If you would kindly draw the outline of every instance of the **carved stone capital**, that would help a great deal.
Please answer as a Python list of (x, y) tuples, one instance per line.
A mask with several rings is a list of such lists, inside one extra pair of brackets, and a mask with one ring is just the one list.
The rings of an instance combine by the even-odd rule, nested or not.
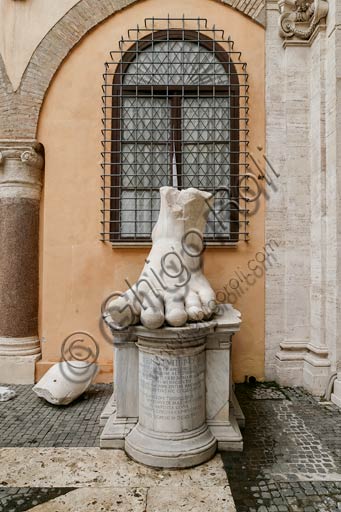
[(21, 198), (39, 199), (42, 185), (42, 172), (44, 165), (44, 155), (42, 145), (34, 141), (14, 141), (4, 140), (0, 142), (0, 198)]
[(327, 17), (329, 5), (327, 0), (279, 0), (278, 4), (280, 12), (279, 27), (280, 36), (285, 39), (297, 38), (299, 40), (309, 40), (319, 23)]

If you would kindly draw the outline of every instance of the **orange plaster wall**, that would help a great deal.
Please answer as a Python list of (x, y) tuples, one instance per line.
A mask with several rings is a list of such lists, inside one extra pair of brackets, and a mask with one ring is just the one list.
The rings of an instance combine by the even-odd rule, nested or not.
[[(44, 373), (51, 363), (60, 360), (62, 342), (72, 331), (87, 331), (98, 341), (100, 349), (99, 360), (103, 371), (99, 377), (100, 382), (111, 380), (112, 347), (104, 338), (99, 328), (100, 304), (113, 290), (125, 290), (125, 277), (132, 283), (136, 279), (148, 253), (147, 248), (112, 249), (111, 245), (100, 241), (101, 175), (101, 88), (104, 63), (109, 57), (110, 50), (116, 50), (120, 36), (138, 24), (142, 25), (145, 17), (165, 17), (169, 13), (171, 17), (207, 17), (209, 26), (215, 25), (230, 34), (248, 67), (250, 90), (250, 150), (255, 154), (257, 145), (264, 147), (265, 122), (264, 107), (264, 29), (237, 11), (214, 0), (175, 0), (166, 3), (159, 0), (143, 0), (114, 15), (90, 32), (73, 50), (58, 70), (47, 93), (40, 116), (37, 139), (45, 145), (46, 157), (40, 244), (40, 337), (42, 341), (42, 358), (37, 367), (37, 378)], [(256, 282), (250, 286), (245, 283), (241, 273), (252, 275), (247, 263), (264, 247), (264, 202), (261, 196), (257, 214), (250, 218), (251, 242), (240, 242), (236, 248), (208, 248), (205, 253), (205, 272), (216, 291), (222, 291), (226, 285), (230, 293), (239, 282), (236, 296), (230, 295), (230, 299), (242, 313), (243, 322), (240, 333), (233, 339), (233, 373), (236, 381), (243, 381), (246, 375), (262, 379), (264, 370), (264, 271), (262, 263), (258, 263), (257, 278), (253, 274), (248, 280)], [(224, 294), (220, 292), (217, 298), (224, 299)], [(257, 263), (253, 261), (249, 264), (253, 269)]]

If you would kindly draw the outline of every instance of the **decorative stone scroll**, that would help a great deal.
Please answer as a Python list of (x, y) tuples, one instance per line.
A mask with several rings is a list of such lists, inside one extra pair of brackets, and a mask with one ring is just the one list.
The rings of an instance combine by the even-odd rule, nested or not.
[(0, 140), (0, 198), (26, 198), (39, 200), (42, 186), (42, 171), (44, 164), (43, 148), (41, 144), (35, 142)]
[(319, 23), (327, 17), (329, 5), (327, 0), (279, 0), (278, 4), (280, 12), (279, 27), (280, 36), (285, 39), (296, 38), (303, 40), (309, 40)]

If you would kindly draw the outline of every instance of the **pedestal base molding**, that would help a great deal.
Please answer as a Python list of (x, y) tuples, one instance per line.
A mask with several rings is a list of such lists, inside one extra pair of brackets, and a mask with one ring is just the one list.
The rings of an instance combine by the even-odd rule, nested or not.
[(133, 459), (138, 462), (154, 467), (173, 468), (191, 467), (205, 462), (211, 458), (216, 451), (217, 446), (217, 442), (206, 424), (189, 432), (171, 433), (166, 433), (151, 431), (138, 424), (126, 437), (125, 448), (126, 453)]
[[(105, 425), (101, 435), (100, 444), (101, 448), (121, 449), (125, 449), (125, 440), (128, 435), (137, 424), (139, 418), (118, 418), (117, 413), (115, 408), (114, 395), (112, 395), (100, 418), (100, 425)], [(240, 428), (244, 428), (245, 424), (245, 418), (235, 397), (233, 404), (230, 409), (229, 417), (228, 421), (217, 423), (207, 421), (208, 428), (217, 442), (217, 451), (243, 451), (243, 440)], [(115, 411), (108, 415), (113, 408)]]
[(36, 363), (41, 357), (41, 352), (39, 339), (36, 337), (18, 338), (4, 337), (0, 337), (0, 380), (1, 384), (34, 384), (35, 380), (35, 367)]

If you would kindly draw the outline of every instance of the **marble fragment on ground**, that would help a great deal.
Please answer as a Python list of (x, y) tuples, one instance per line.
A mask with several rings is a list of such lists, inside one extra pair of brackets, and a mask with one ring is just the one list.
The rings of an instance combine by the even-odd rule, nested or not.
[(94, 363), (89, 363), (86, 361), (64, 361), (56, 364), (51, 367), (37, 383), (32, 389), (39, 397), (43, 398), (50, 403), (54, 405), (67, 405), (77, 398), (86, 391), (93, 381), (99, 370), (98, 366)]
[(16, 392), (12, 389), (8, 387), (4, 386), (0, 386), (0, 402), (4, 402), (12, 399), (16, 396)]

